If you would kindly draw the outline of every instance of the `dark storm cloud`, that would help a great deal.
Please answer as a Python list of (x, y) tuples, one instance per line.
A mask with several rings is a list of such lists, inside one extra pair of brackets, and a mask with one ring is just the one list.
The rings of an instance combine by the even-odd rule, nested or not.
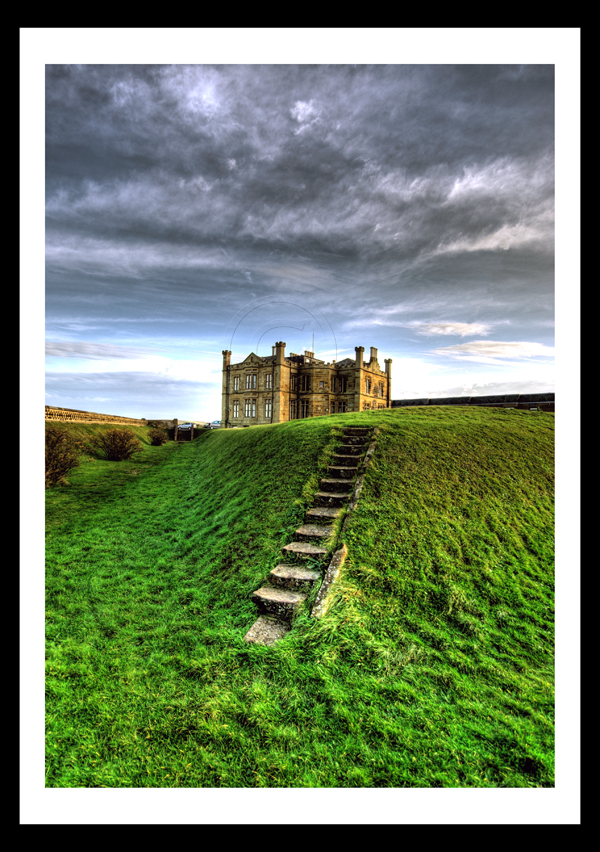
[(87, 235), (105, 253), (108, 240), (148, 265), (160, 262), (160, 243), (176, 247), (198, 265), (208, 262), (216, 244), (249, 254), (276, 248), (303, 254), (321, 252), (331, 259), (386, 254), (392, 260), (449, 246), (470, 250), (479, 235), (492, 250), (496, 239), (507, 246), (533, 240), (547, 242), (552, 210), (552, 67), (256, 66), (84, 66), (50, 69), (48, 73), (48, 226), (52, 257), (66, 264), (75, 246)]

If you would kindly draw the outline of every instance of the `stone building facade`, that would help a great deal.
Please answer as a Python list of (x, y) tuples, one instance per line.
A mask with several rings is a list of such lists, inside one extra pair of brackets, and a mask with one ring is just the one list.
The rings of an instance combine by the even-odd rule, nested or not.
[(329, 363), (314, 357), (314, 352), (306, 350), (302, 356), (292, 353), (285, 356), (285, 342), (277, 342), (272, 348), (272, 355), (263, 357), (251, 353), (240, 363), (230, 364), (231, 351), (223, 350), (222, 427), (258, 425), (329, 414), (391, 407), (391, 359), (385, 359), (385, 370), (380, 369), (376, 348), (371, 347), (369, 362), (364, 361), (364, 347), (355, 347), (356, 358)]

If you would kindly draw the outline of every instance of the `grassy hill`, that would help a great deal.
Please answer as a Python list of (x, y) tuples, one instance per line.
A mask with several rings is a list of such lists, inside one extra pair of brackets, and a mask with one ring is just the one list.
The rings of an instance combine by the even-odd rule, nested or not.
[[(86, 461), (68, 476), (70, 485), (47, 490), (47, 787), (554, 787), (554, 415), (517, 410), (430, 407), (333, 416), (248, 429), (209, 432), (190, 443), (150, 447), (129, 462)], [(290, 634), (273, 647), (249, 645), (242, 638), (257, 616), (250, 596), (263, 582), (302, 519), (345, 425), (378, 425), (378, 446), (344, 538), (350, 550), (332, 607), (321, 621), (302, 614)], [(103, 426), (71, 426), (92, 433)]]

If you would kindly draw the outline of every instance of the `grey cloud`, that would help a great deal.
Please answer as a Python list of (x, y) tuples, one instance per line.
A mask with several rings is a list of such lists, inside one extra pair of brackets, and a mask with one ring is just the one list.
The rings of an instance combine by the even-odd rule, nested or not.
[(426, 336), (445, 335), (456, 335), (462, 337), (477, 334), (488, 334), (491, 330), (489, 326), (481, 323), (470, 323), (446, 321), (440, 321), (429, 323), (417, 323), (406, 324), (406, 327), (413, 328), (419, 334)]
[(149, 349), (99, 343), (94, 343), (79, 341), (75, 342), (47, 341), (45, 347), (46, 356), (80, 358), (102, 360), (116, 358), (136, 358), (149, 354), (153, 351)]
[(466, 343), (452, 345), (434, 350), (436, 354), (459, 360), (476, 360), (482, 363), (493, 362), (500, 362), (507, 363), (513, 360), (530, 360), (536, 358), (554, 358), (554, 347), (549, 347), (537, 342), (496, 341), (488, 340), (477, 340)]

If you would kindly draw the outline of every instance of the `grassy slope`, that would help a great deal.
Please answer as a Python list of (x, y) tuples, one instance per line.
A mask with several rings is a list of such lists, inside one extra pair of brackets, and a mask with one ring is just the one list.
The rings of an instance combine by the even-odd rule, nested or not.
[(278, 560), (280, 546), (289, 541), (332, 450), (332, 428), (367, 420), (365, 415), (347, 415), (203, 435), (191, 444), (149, 448), (129, 463), (89, 462), (70, 474), (70, 487), (48, 490), (47, 585), (47, 786), (306, 787), (553, 786), (553, 415), (499, 409), (419, 408), (371, 414), (368, 421), (381, 427), (378, 448), (345, 538), (351, 551), (332, 608), (320, 622), (303, 615), (292, 633), (272, 649), (245, 644), (243, 637), (256, 615), (250, 596)]

